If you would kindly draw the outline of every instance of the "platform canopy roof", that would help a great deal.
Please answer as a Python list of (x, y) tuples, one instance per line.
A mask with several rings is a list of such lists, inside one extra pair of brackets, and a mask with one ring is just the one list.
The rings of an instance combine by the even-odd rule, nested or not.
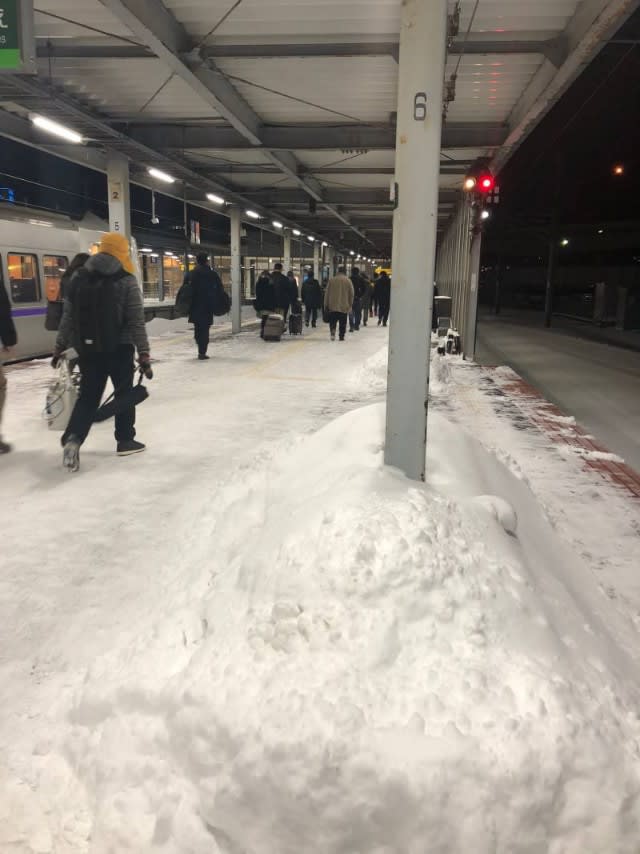
[[(131, 158), (133, 179), (148, 184), (147, 168), (154, 165), (176, 176), (190, 200), (219, 211), (204, 198), (208, 191), (261, 213), (268, 228), (273, 218), (342, 246), (384, 256), (390, 251), (392, 214), (388, 191), (393, 178), (401, 0), (81, 0), (34, 0), (38, 76), (0, 75), (0, 133), (104, 170), (108, 153), (116, 150)], [(442, 137), (439, 216), (443, 226), (459, 196), (462, 179), (473, 160), (490, 156), (497, 171), (640, 2), (636, 0), (448, 0), (453, 22), (443, 87), (443, 106), (446, 116)], [(67, 124), (84, 135), (87, 144), (72, 147), (38, 131), (29, 120), (29, 113), (38, 113)]]

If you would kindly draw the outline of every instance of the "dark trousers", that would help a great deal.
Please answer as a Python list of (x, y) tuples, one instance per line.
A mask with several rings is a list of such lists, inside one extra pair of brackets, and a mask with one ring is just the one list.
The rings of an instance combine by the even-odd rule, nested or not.
[(370, 314), (370, 303), (363, 303), (362, 308), (362, 324), (366, 327)]
[(317, 321), (318, 309), (317, 307), (306, 307), (306, 322), (307, 326), (311, 322), (313, 326), (316, 326)]
[(347, 313), (337, 312), (330, 312), (329, 317), (329, 322), (331, 335), (334, 336), (336, 331), (336, 326), (339, 326), (339, 334), (340, 340), (344, 339), (346, 331), (348, 317)]
[[(134, 345), (123, 345), (113, 354), (97, 354), (80, 359), (81, 383), (79, 396), (66, 429), (62, 437), (62, 445), (73, 435), (82, 443), (86, 439), (101, 401), (108, 378), (114, 386), (116, 402), (132, 389), (135, 370), (134, 363)], [(132, 440), (135, 436), (135, 406), (131, 406), (115, 415), (115, 437), (117, 442)]]
[(389, 317), (390, 305), (386, 304), (380, 303), (378, 307), (378, 316), (379, 322), (386, 326)]
[(352, 310), (349, 316), (349, 324), (351, 330), (358, 330), (360, 326), (362, 315), (362, 302), (358, 299), (354, 299)]
[(194, 338), (197, 344), (199, 355), (206, 355), (209, 343), (209, 337), (210, 325), (205, 322), (194, 323)]

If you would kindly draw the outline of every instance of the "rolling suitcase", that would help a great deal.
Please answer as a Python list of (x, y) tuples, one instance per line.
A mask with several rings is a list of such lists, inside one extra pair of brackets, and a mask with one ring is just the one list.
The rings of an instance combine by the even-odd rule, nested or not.
[(270, 314), (267, 318), (264, 330), (264, 341), (280, 341), (284, 330), (284, 322), (282, 316), (278, 314)]
[(292, 313), (289, 317), (289, 335), (302, 335), (302, 314)]

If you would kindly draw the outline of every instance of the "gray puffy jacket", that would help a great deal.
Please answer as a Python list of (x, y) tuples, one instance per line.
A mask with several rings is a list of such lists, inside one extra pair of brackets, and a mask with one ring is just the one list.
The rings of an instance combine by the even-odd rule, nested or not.
[[(135, 276), (126, 274), (116, 281), (116, 298), (118, 302), (118, 313), (122, 320), (121, 343), (135, 346), (139, 354), (150, 352), (148, 337), (146, 333), (142, 295)], [(61, 352), (71, 346), (75, 346), (73, 324), (73, 304), (67, 296), (64, 302), (64, 308), (56, 342), (56, 351)], [(113, 276), (122, 270), (121, 263), (113, 256), (103, 252), (90, 257), (84, 266), (90, 271), (105, 276)]]

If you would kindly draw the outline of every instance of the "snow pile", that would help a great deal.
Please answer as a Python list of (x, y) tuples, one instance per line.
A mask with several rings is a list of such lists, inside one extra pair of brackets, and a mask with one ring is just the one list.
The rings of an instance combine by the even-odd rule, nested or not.
[(423, 488), (382, 467), (384, 407), (378, 405), (346, 414), (258, 472), (214, 495), (209, 515), (197, 520), (200, 543), (179, 609), (168, 602), (163, 619), (120, 660), (96, 661), (75, 706), (67, 754), (87, 793), (87, 810), (93, 817), (91, 853), (236, 854), (534, 854), (637, 854), (640, 831), (639, 694), (637, 665), (619, 651), (607, 632), (607, 611), (592, 612), (583, 599), (578, 561), (559, 542), (523, 483), (438, 412), (431, 415), (431, 478)]

